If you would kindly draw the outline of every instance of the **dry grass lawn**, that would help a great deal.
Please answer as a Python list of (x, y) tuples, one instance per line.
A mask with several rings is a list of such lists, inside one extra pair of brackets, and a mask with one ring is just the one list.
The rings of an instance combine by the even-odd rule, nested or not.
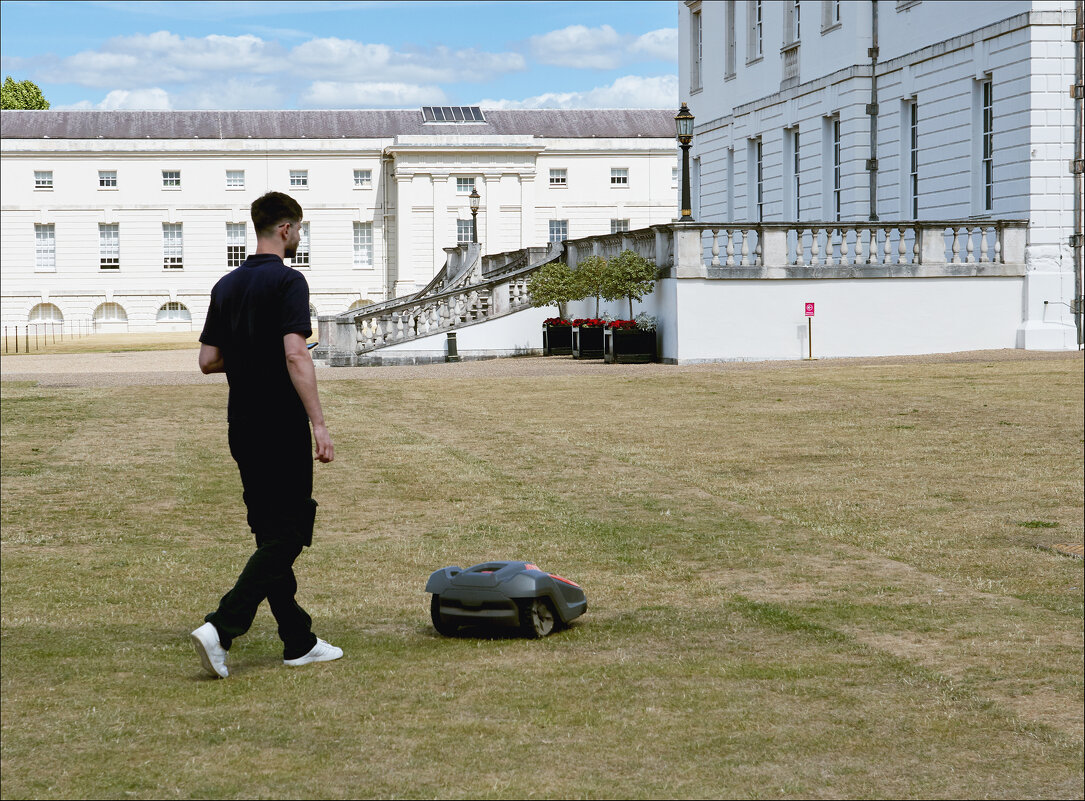
[[(225, 385), (55, 388), (8, 382), (2, 384), (2, 797), (1055, 797), (1083, 797), (1083, 562), (1034, 547), (1082, 540), (1083, 519), (1083, 373), (1080, 353), (1041, 359), (1024, 354), (1000, 361), (843, 362), (563, 377), (324, 382), (322, 392), (338, 458), (317, 470), (318, 533), (298, 564), (300, 596), (321, 635), (347, 651), (340, 662), (286, 670), (267, 608), (231, 651), (229, 681), (205, 679), (186, 637), (229, 587), (251, 549), (224, 423)], [(429, 625), (424, 584), (430, 570), (494, 558), (524, 558), (579, 581), (588, 593), (590, 611), (571, 628), (536, 643), (507, 637), (440, 639)]]

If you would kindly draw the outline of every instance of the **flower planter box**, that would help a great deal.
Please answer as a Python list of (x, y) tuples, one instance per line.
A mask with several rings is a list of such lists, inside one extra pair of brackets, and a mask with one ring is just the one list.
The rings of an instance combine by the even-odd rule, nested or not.
[(572, 351), (572, 327), (567, 325), (563, 326), (557, 325), (543, 325), (543, 345), (544, 355), (570, 355)]
[(609, 329), (605, 329), (604, 347), (604, 359), (606, 363), (642, 363), (653, 362), (657, 360), (657, 335), (655, 330), (623, 329)]
[(598, 359), (603, 358), (604, 352), (603, 338), (605, 329), (601, 326), (586, 327), (576, 326), (571, 328), (572, 334), (572, 341), (571, 346), (572, 354), (575, 359)]

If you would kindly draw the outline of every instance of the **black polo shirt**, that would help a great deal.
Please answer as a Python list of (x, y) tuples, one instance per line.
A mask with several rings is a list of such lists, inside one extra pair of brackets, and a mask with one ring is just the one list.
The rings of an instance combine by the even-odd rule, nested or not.
[(304, 407), (290, 379), (286, 363), (283, 339), (286, 334), (296, 333), (308, 338), (311, 334), (308, 284), (302, 274), (284, 264), (281, 258), (273, 254), (252, 255), (238, 268), (221, 278), (212, 289), (210, 306), (199, 342), (219, 348), (223, 356), (229, 387), (228, 419), (232, 422), (286, 420), (307, 417)]

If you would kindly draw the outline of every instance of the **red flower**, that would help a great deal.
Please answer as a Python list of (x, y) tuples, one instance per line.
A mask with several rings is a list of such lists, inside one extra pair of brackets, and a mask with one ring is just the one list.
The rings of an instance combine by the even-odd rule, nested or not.
[(552, 318), (548, 318), (543, 321), (543, 325), (548, 326), (570, 326), (571, 324), (569, 321), (559, 317), (554, 317)]
[(616, 330), (629, 330), (637, 328), (635, 320), (614, 320), (609, 323), (607, 327)]

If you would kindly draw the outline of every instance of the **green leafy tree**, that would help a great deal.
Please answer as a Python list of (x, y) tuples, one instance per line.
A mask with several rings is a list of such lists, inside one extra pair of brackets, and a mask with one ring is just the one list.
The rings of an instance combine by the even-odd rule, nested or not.
[(566, 306), (569, 301), (579, 298), (573, 272), (565, 262), (555, 261), (544, 265), (530, 276), (527, 287), (533, 307), (542, 307), (556, 304), (559, 309), (559, 316), (564, 319), (566, 315)]
[(658, 272), (656, 265), (634, 251), (626, 249), (607, 262), (601, 293), (606, 300), (629, 299), (629, 319), (633, 319), (633, 300), (639, 301), (647, 294), (653, 291)]
[(11, 76), (7, 76), (3, 84), (0, 88), (0, 108), (7, 110), (45, 110), (50, 108), (50, 104), (44, 97), (40, 88), (30, 80), (16, 82)]
[(575, 288), (575, 298), (579, 299), (594, 296), (596, 301), (595, 312), (595, 317), (599, 317), (600, 300), (603, 295), (606, 279), (607, 261), (603, 256), (593, 255), (579, 262), (574, 273)]

